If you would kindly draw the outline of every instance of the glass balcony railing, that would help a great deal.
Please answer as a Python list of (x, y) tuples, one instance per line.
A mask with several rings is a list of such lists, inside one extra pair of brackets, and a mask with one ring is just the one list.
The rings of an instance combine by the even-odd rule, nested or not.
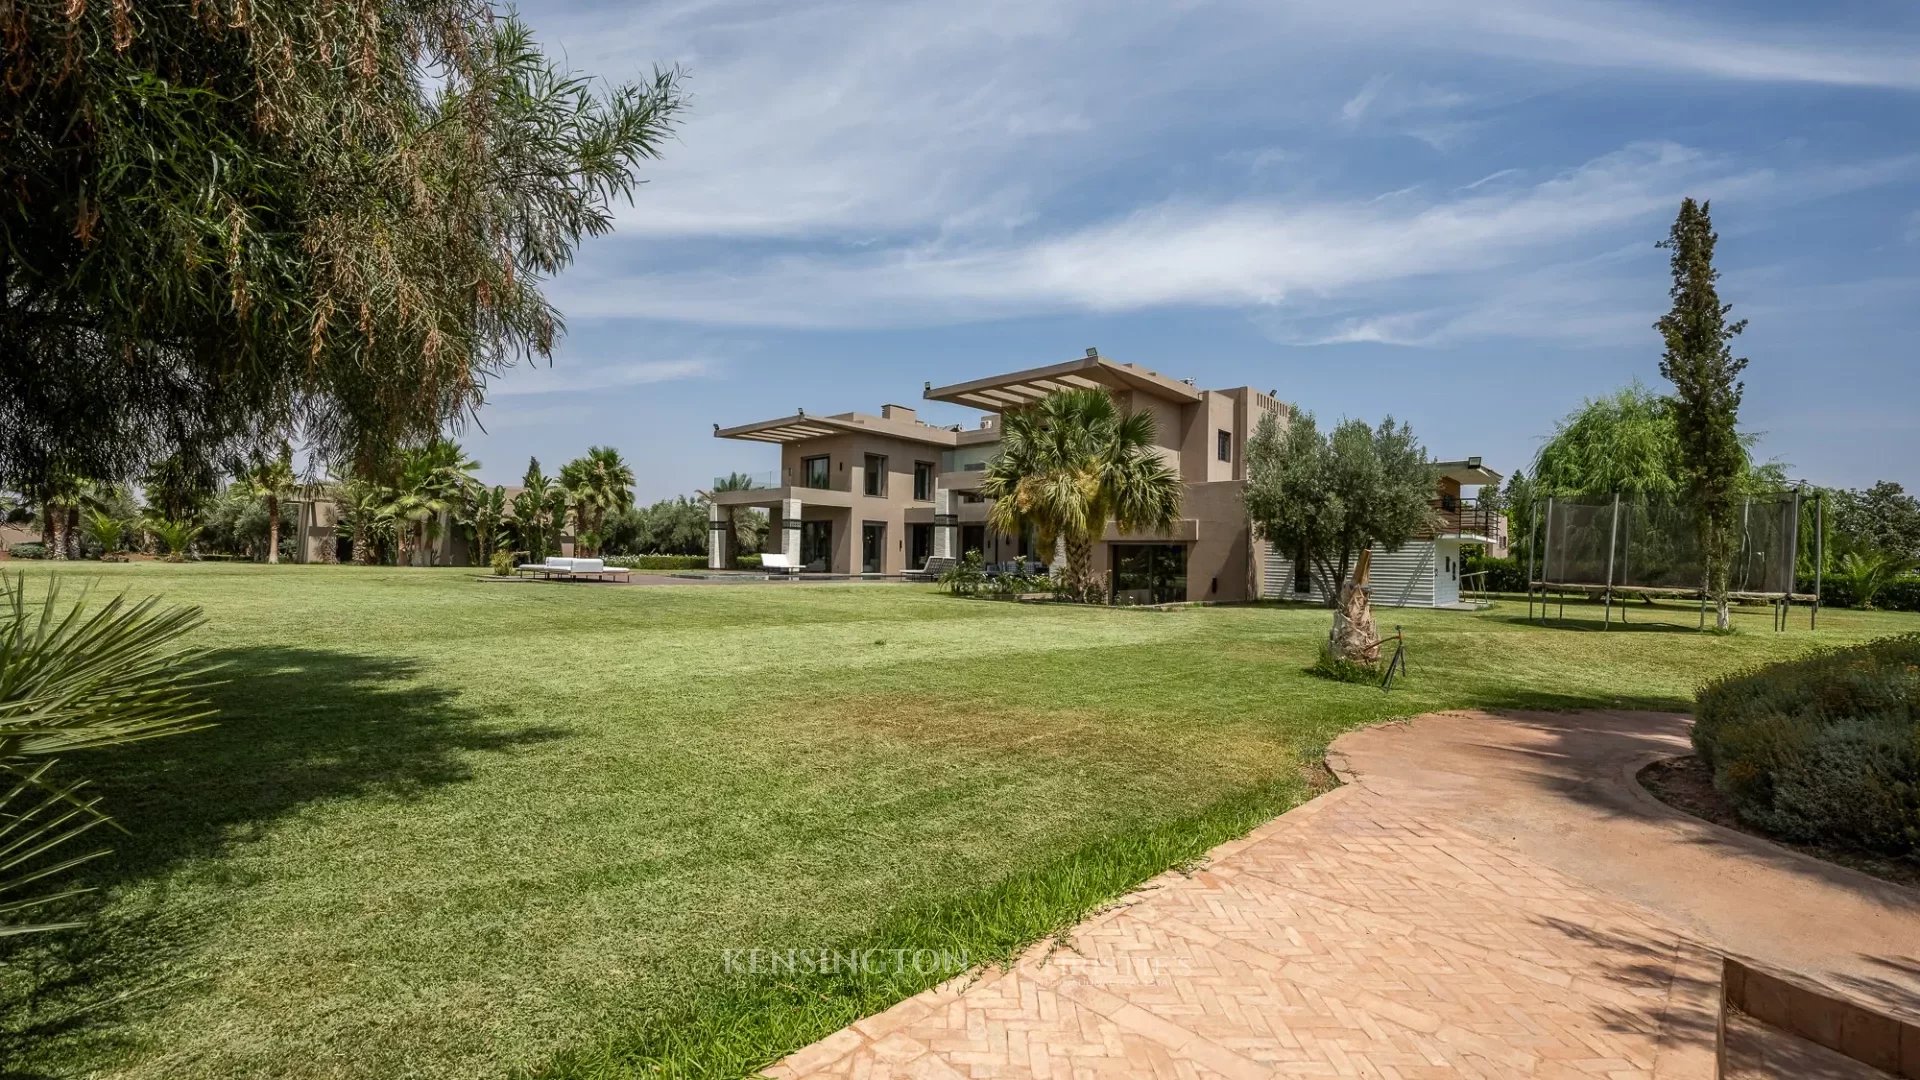
[(714, 477), (712, 491), (774, 488), (783, 484), (779, 470), (769, 470), (753, 473), (734, 473)]

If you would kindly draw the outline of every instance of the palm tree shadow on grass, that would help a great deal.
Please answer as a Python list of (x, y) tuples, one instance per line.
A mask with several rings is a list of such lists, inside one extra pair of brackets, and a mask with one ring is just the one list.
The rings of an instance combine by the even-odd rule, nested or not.
[(565, 736), (562, 728), (487, 726), (476, 709), (458, 703), (452, 689), (418, 681), (419, 665), (410, 659), (291, 647), (222, 650), (212, 658), (225, 664), (208, 696), (218, 711), (213, 728), (129, 747), (73, 755), (57, 766), (65, 775), (89, 777), (106, 810), (128, 831), (107, 836), (112, 853), (84, 868), (78, 883), (99, 890), (77, 901), (80, 914), (98, 921), (79, 931), (0, 940), (0, 1060), (17, 1060), (35, 1044), (62, 1035), (112, 1042), (116, 1024), (170, 991), (112, 1004), (115, 995), (165, 984), (190, 968), (203, 929), (162, 901), (145, 911), (105, 911), (104, 901), (119, 887), (163, 876), (184, 864), (210, 862), (261, 837), (280, 819), (312, 803), (360, 797), (411, 798), (470, 779), (469, 755), (510, 752)]

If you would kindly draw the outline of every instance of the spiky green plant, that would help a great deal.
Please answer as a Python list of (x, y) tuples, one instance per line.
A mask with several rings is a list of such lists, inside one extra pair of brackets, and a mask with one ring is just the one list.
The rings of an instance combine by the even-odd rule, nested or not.
[(172, 520), (155, 520), (147, 522), (146, 527), (160, 545), (167, 561), (183, 562), (190, 547), (202, 530), (202, 526), (191, 522)]
[(1877, 596), (1891, 583), (1914, 568), (1913, 561), (1899, 555), (1882, 551), (1848, 552), (1837, 565), (1836, 577), (1852, 594), (1856, 605), (1862, 608), (1871, 609)]
[(105, 560), (114, 560), (120, 553), (127, 531), (127, 522), (101, 510), (89, 510), (83, 520), (83, 527), (89, 539), (98, 545)]
[(58, 755), (72, 751), (122, 745), (204, 727), (212, 712), (201, 694), (213, 669), (202, 650), (181, 646), (181, 638), (205, 622), (198, 608), (162, 606), (156, 596), (132, 602), (124, 593), (90, 609), (85, 594), (70, 604), (63, 601), (59, 578), (50, 580), (43, 596), (30, 600), (24, 575), (0, 579), (0, 936), (80, 926), (72, 917), (35, 922), (46, 909), (87, 891), (61, 882), (75, 867), (108, 854), (103, 847), (68, 855), (72, 841), (109, 820), (85, 791), (86, 781), (57, 781), (49, 777)]

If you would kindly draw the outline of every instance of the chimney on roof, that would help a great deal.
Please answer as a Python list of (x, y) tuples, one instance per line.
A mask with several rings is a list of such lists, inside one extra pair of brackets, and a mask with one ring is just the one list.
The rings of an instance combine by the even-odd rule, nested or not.
[(881, 413), (883, 419), (911, 422), (917, 420), (917, 411), (913, 408), (896, 404), (884, 404)]
[(1099, 353), (1097, 347), (1088, 347), (1085, 351), (1086, 358), (1099, 358)]

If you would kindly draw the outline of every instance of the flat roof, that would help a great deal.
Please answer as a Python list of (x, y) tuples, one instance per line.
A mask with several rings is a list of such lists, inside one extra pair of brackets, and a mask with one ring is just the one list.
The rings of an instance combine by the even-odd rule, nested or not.
[(998, 412), (1029, 405), (1056, 391), (1080, 388), (1099, 388), (1136, 391), (1184, 403), (1201, 401), (1201, 392), (1191, 385), (1134, 365), (1115, 362), (1090, 351), (1090, 355), (1058, 364), (1034, 368), (938, 387), (928, 384), (922, 397)]
[(875, 434), (941, 446), (954, 446), (958, 435), (950, 429), (933, 427), (917, 421), (896, 420), (856, 413), (812, 416), (802, 410), (794, 415), (724, 428), (714, 425), (714, 437), (781, 444), (849, 432)]
[(1432, 466), (1440, 477), (1454, 480), (1463, 486), (1479, 486), (1496, 485), (1504, 478), (1501, 473), (1483, 466), (1479, 457), (1472, 457), (1465, 460), (1432, 462)]

